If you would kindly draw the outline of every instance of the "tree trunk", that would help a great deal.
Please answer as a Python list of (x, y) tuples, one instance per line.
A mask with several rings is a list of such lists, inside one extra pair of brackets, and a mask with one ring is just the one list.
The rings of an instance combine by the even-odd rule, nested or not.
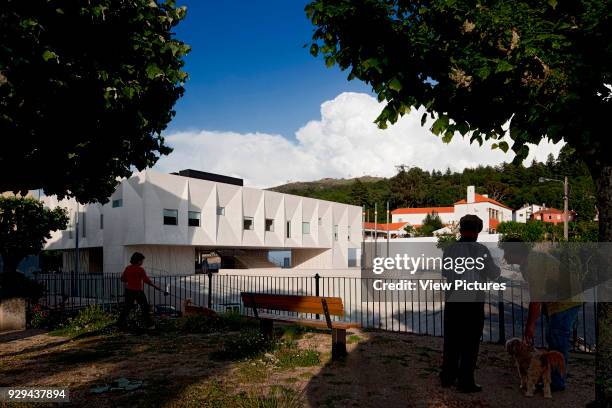
[[(611, 304), (607, 302), (598, 302), (597, 307), (596, 382), (596, 407), (608, 407), (612, 406), (612, 327)], [(599, 217), (599, 242), (612, 242), (612, 165), (601, 166), (597, 171), (590, 170), (596, 185)], [(608, 279), (599, 279), (608, 285)]]

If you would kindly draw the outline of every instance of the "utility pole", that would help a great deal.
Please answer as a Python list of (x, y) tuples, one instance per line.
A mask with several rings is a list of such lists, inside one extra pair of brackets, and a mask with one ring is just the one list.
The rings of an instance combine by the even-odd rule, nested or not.
[(387, 243), (386, 248), (387, 252), (386, 256), (389, 257), (389, 247), (390, 233), (389, 214), (389, 203), (387, 200), (386, 207), (386, 225)]
[(564, 178), (564, 238), (567, 243), (569, 240), (569, 227), (568, 229), (569, 219), (568, 205), (569, 195), (569, 191), (568, 178), (566, 175)]
[(375, 203), (374, 216), (374, 254), (376, 257), (377, 253), (377, 209), (377, 203)]
[(75, 272), (78, 276), (80, 267), (79, 262), (79, 204), (77, 200), (77, 204), (75, 218)]

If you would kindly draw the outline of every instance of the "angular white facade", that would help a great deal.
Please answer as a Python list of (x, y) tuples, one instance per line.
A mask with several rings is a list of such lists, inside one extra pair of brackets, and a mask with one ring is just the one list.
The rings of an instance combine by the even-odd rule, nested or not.
[[(60, 206), (68, 208), (72, 218), (79, 211), (79, 248), (102, 248), (104, 273), (121, 272), (134, 251), (142, 252), (147, 258), (144, 264), (155, 274), (193, 274), (196, 250), (220, 250), (227, 249), (256, 251), (269, 250), (292, 250), (292, 268), (345, 269), (360, 249), (362, 238), (361, 211), (360, 207), (206, 180), (145, 170), (121, 182), (107, 204), (78, 205), (74, 200), (59, 201), (54, 197), (43, 197), (45, 204), (50, 207)], [(47, 250), (72, 250), (75, 246), (74, 222), (68, 230), (55, 232), (45, 246)], [(87, 270), (87, 251), (81, 251), (79, 270)], [(199, 219), (199, 226), (189, 226), (189, 216)], [(167, 225), (175, 215), (177, 225)]]

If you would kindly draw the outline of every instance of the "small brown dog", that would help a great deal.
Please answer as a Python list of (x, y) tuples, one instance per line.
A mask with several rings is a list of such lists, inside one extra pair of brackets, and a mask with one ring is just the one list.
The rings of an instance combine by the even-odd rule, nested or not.
[(205, 307), (192, 305), (192, 300), (187, 298), (184, 302), (184, 316), (197, 315), (206, 316), (210, 317), (215, 316), (218, 314), (213, 310)]
[(564, 356), (561, 353), (556, 351), (540, 352), (530, 345), (517, 338), (512, 338), (506, 342), (506, 351), (515, 359), (521, 382), (521, 388), (526, 390), (525, 395), (529, 397), (534, 395), (536, 383), (541, 379), (543, 383), (544, 398), (552, 398), (550, 385), (551, 381), (551, 369), (558, 368), (562, 376), (565, 372)]

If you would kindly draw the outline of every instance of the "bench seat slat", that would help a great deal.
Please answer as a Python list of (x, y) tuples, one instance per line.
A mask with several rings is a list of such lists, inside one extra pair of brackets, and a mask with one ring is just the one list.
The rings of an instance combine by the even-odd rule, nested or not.
[(319, 314), (323, 314), (322, 298), (326, 301), (330, 315), (340, 316), (344, 316), (344, 309), (341, 298), (335, 297), (300, 296), (288, 295), (276, 295), (253, 293), (243, 293), (241, 295), (245, 307), (253, 307), (253, 301), (258, 309), (263, 309), (295, 312)]
[[(282, 316), (270, 314), (260, 314), (258, 318), (268, 320), (273, 320), (279, 322), (296, 324), (309, 327), (328, 329), (327, 324), (325, 320), (320, 320), (297, 318), (292, 317), (288, 316)], [(358, 328), (361, 326), (357, 323), (337, 321), (332, 321), (332, 328), (343, 329)]]

